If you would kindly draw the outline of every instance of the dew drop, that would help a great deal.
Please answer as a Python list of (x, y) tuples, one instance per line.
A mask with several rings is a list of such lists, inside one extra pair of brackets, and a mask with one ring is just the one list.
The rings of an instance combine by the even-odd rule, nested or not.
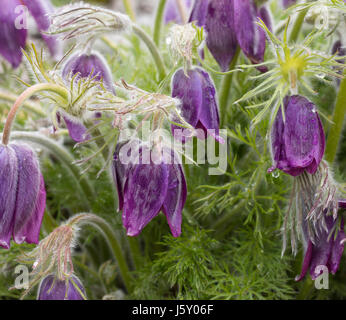
[(272, 173), (272, 177), (274, 178), (278, 178), (280, 175), (280, 174), (279, 170), (274, 170)]

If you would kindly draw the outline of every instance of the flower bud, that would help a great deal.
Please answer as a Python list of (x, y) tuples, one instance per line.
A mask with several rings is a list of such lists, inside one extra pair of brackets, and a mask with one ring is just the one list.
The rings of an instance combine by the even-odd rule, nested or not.
[(38, 243), (40, 230), (46, 203), (46, 195), (44, 183), (37, 158), (32, 149), (26, 145), (12, 144), (6, 146), (0, 144), (0, 185), (2, 189), (0, 197), (0, 246), (9, 249), (11, 236), (16, 243), (20, 244), (24, 242), (31, 243)]
[[(219, 142), (223, 142), (219, 135), (219, 114), (215, 87), (208, 73), (199, 67), (194, 67), (188, 71), (188, 75), (185, 75), (184, 70), (180, 69), (174, 74), (172, 82), (172, 96), (181, 100), (181, 115), (192, 127), (202, 129), (205, 133), (210, 134)], [(177, 129), (182, 129), (173, 125), (172, 128), (173, 132)]]
[(37, 300), (85, 300), (86, 295), (85, 290), (82, 284), (78, 278), (74, 275), (69, 278), (65, 280), (60, 280), (52, 274), (44, 278), (41, 282), (39, 287), (38, 292)]
[(77, 74), (76, 80), (83, 78), (95, 78), (96, 81), (102, 81), (106, 89), (115, 94), (115, 89), (114, 91), (112, 76), (111, 72), (105, 60), (99, 53), (95, 52), (88, 54), (80, 52), (77, 52), (68, 59), (65, 64), (62, 70), (62, 77), (67, 80), (71, 75), (73, 76)]
[(325, 148), (325, 137), (323, 127), (315, 106), (315, 105), (302, 96), (296, 95), (292, 96), (287, 96), (284, 100), (285, 121), (280, 107), (274, 122), (271, 134), (271, 139), (272, 155), (274, 166), (268, 170), (270, 172), (277, 168), (293, 176), (297, 176), (306, 171), (311, 174), (315, 173), (322, 159)]

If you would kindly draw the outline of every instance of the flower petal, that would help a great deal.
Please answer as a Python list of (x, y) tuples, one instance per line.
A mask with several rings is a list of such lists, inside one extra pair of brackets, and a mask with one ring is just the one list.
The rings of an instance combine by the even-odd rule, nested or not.
[(0, 184), (1, 188), (0, 197), (0, 246), (9, 250), (10, 246), (10, 242), (14, 223), (15, 213), (16, 193), (18, 177), (18, 161), (15, 152), (11, 147), (5, 146), (0, 145)]
[(158, 164), (151, 163), (149, 164), (139, 164), (134, 167), (134, 170), (125, 183), (124, 194), (123, 223), (127, 231), (127, 236), (137, 236), (142, 230), (159, 212), (166, 197), (168, 180), (168, 172), (167, 167), (164, 163)]
[(82, 142), (90, 139), (91, 137), (90, 135), (86, 133), (87, 129), (81, 121), (77, 118), (72, 116), (65, 113), (61, 115), (64, 120), (70, 136), (74, 141), (78, 142)]
[(205, 26), (207, 13), (208, 5), (209, 0), (195, 0), (190, 14), (189, 21), (190, 22), (195, 22), (197, 26), (201, 27), (203, 26), (204, 27)]
[(16, 7), (21, 5), (21, 2), (18, 0), (13, 0), (9, 1), (4, 1), (1, 3), (0, 18), (0, 53), (8, 62), (12, 64), (13, 68), (18, 67), (22, 60), (22, 54), (21, 49), (25, 49), (27, 34), (27, 30), (24, 28), (21, 29), (16, 27), (15, 23), (20, 17), (21, 12), (16, 12)]

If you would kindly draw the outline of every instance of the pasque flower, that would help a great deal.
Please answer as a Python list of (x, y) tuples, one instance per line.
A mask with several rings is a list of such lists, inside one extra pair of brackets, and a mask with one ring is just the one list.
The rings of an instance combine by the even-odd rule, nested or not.
[[(174, 74), (172, 82), (172, 97), (181, 99), (181, 115), (188, 124), (197, 129), (202, 129), (207, 134), (211, 134), (218, 142), (223, 142), (223, 140), (219, 135), (219, 113), (215, 87), (208, 73), (201, 68), (197, 67), (193, 67), (185, 74), (184, 70), (180, 69)], [(173, 125), (172, 128), (174, 135), (179, 138), (175, 131), (182, 128)]]
[(182, 211), (186, 200), (187, 188), (182, 166), (173, 159), (177, 159), (173, 151), (164, 147), (159, 153), (155, 146), (153, 151), (147, 145), (139, 144), (134, 140), (124, 144), (118, 144), (114, 156), (114, 160), (112, 165), (115, 182), (118, 191), (119, 205), (119, 210), (123, 210), (122, 216), (123, 224), (127, 231), (127, 235), (132, 236), (138, 235), (147, 224), (162, 210), (166, 217), (173, 236), (178, 237), (181, 233)]
[(15, 242), (19, 244), (24, 242), (31, 243), (38, 243), (40, 229), (45, 208), (46, 199), (46, 195), (44, 183), (37, 158), (32, 149), (28, 145), (14, 144), (7, 145), (9, 146), (0, 145), (0, 184), (1, 188), (0, 201), (0, 246), (7, 249), (10, 247), (11, 236)]
[(325, 148), (325, 137), (323, 127), (315, 106), (312, 102), (301, 96), (297, 95), (287, 96), (284, 100), (284, 118), (282, 108), (279, 109), (272, 127), (271, 136), (271, 140), (272, 156), (274, 164), (268, 171), (272, 171), (277, 168), (293, 176), (297, 176), (306, 170), (310, 174), (315, 173), (322, 159)]
[(85, 290), (82, 284), (79, 279), (75, 275), (71, 276), (65, 280), (58, 279), (55, 275), (52, 274), (45, 277), (41, 282), (39, 287), (38, 292), (37, 300), (85, 300), (86, 295)]
[(42, 32), (47, 31), (50, 25), (50, 21), (48, 15), (53, 12), (53, 8), (49, 0), (12, 0), (10, 1), (2, 1), (1, 5), (0, 16), (0, 53), (14, 68), (18, 67), (22, 59), (22, 54), (21, 49), (25, 48), (27, 36), (27, 30), (25, 26), (18, 26), (16, 25), (18, 17), (21, 11), (16, 9), (18, 6), (25, 5), (35, 20), (39, 30), (48, 47), (50, 52), (53, 56), (57, 55), (60, 48), (54, 36), (47, 35)]
[[(90, 53), (90, 54), (82, 52), (77, 52), (68, 59), (62, 69), (62, 76), (65, 81), (77, 81), (81, 79), (92, 79), (96, 81), (101, 81), (106, 89), (114, 94), (115, 94), (111, 72), (104, 58), (99, 53), (95, 52)], [(60, 112), (58, 115), (58, 123), (61, 123), (61, 117), (63, 119), (71, 137), (71, 138), (77, 142), (81, 142), (89, 139), (91, 137), (86, 133), (87, 129), (79, 118), (71, 115), (65, 112)]]
[[(231, 1), (223, 0), (196, 0), (191, 12), (189, 22), (195, 21), (198, 26), (204, 26), (207, 32), (206, 41), (207, 46), (219, 65), (222, 71), (227, 71), (236, 51), (238, 44), (250, 61), (256, 64), (263, 62), (266, 45), (266, 38), (265, 33), (260, 26), (256, 25), (258, 18), (262, 19), (269, 29), (271, 29), (271, 23), (269, 13), (264, 6), (258, 7), (253, 0), (235, 0)], [(263, 67), (259, 71), (266, 71), (267, 69)]]

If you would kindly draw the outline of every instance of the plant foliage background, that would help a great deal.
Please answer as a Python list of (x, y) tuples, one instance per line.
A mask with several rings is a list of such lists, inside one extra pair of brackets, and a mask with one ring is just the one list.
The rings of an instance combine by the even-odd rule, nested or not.
[[(267, 174), (271, 161), (267, 138), (268, 120), (255, 127), (251, 127), (251, 122), (257, 111), (245, 108), (246, 104), (233, 103), (258, 84), (249, 77), (258, 73), (254, 68), (243, 72), (235, 73), (224, 121), (229, 134), (228, 170), (222, 176), (208, 176), (208, 165), (184, 165), (188, 188), (188, 198), (183, 212), (182, 237), (173, 238), (163, 215), (156, 217), (143, 231), (141, 235), (128, 241), (122, 226), (120, 213), (116, 212), (116, 193), (108, 170), (96, 178), (97, 172), (103, 165), (101, 157), (93, 161), (93, 166), (83, 176), (91, 186), (93, 192), (92, 197), (81, 192), (69, 171), (54, 154), (38, 148), (47, 190), (47, 206), (41, 231), (43, 237), (75, 213), (92, 212), (105, 218), (115, 231), (131, 265), (131, 269), (136, 280), (133, 292), (125, 296), (117, 265), (103, 238), (90, 227), (83, 228), (73, 257), (76, 272), (86, 288), (88, 299), (250, 299), (346, 299), (346, 261), (344, 253), (339, 270), (335, 276), (330, 276), (329, 290), (316, 290), (309, 276), (299, 283), (293, 280), (300, 271), (302, 260), (302, 251), (294, 259), (288, 250), (281, 258), (282, 244), (280, 230), (290, 194), (292, 184), (291, 177), (281, 173)], [(118, 42), (113, 49), (99, 39), (97, 46), (105, 56), (115, 79), (122, 79), (147, 91), (154, 92), (158, 89), (156, 69), (149, 53), (133, 36), (127, 36), (128, 42)], [(15, 299), (20, 297), (21, 291), (8, 289), (14, 284), (14, 268), (17, 264), (17, 255), (35, 246), (13, 244), (10, 251), (0, 250), (0, 299)], [(337, 92), (335, 82), (315, 81), (314, 86), (319, 95), (306, 94), (326, 116), (331, 117)], [(0, 74), (0, 88), (15, 95), (20, 94), (24, 88), (14, 76), (30, 81), (30, 77), (25, 67), (14, 71), (3, 65), (3, 70)], [(45, 133), (46, 120), (22, 108), (15, 125), (16, 131), (37, 130)], [(345, 128), (334, 169), (336, 181), (346, 181), (346, 137)], [(90, 153), (95, 146), (89, 145), (76, 149), (66, 133), (55, 138), (75, 160)], [(278, 1), (271, 1), (270, 6), (276, 26), (287, 18)], [(0, 99), (0, 130), (11, 103)], [(167, 65), (173, 68), (172, 62), (166, 42), (162, 41), (161, 48)], [(319, 46), (329, 51), (331, 40), (321, 37)], [(208, 52), (205, 62), (215, 69), (219, 68)], [(211, 74), (218, 89), (223, 75)], [(238, 64), (246, 64), (247, 60), (241, 55)], [(331, 124), (323, 119), (326, 133)], [(36, 289), (26, 298), (35, 299)], [(170, 95), (170, 89), (168, 84), (163, 93)], [(138, 250), (129, 255), (129, 246)], [(169, 27), (165, 26), (163, 32), (167, 35)], [(63, 1), (56, 0), (55, 4), (62, 5)], [(146, 30), (151, 33), (149, 25)]]

